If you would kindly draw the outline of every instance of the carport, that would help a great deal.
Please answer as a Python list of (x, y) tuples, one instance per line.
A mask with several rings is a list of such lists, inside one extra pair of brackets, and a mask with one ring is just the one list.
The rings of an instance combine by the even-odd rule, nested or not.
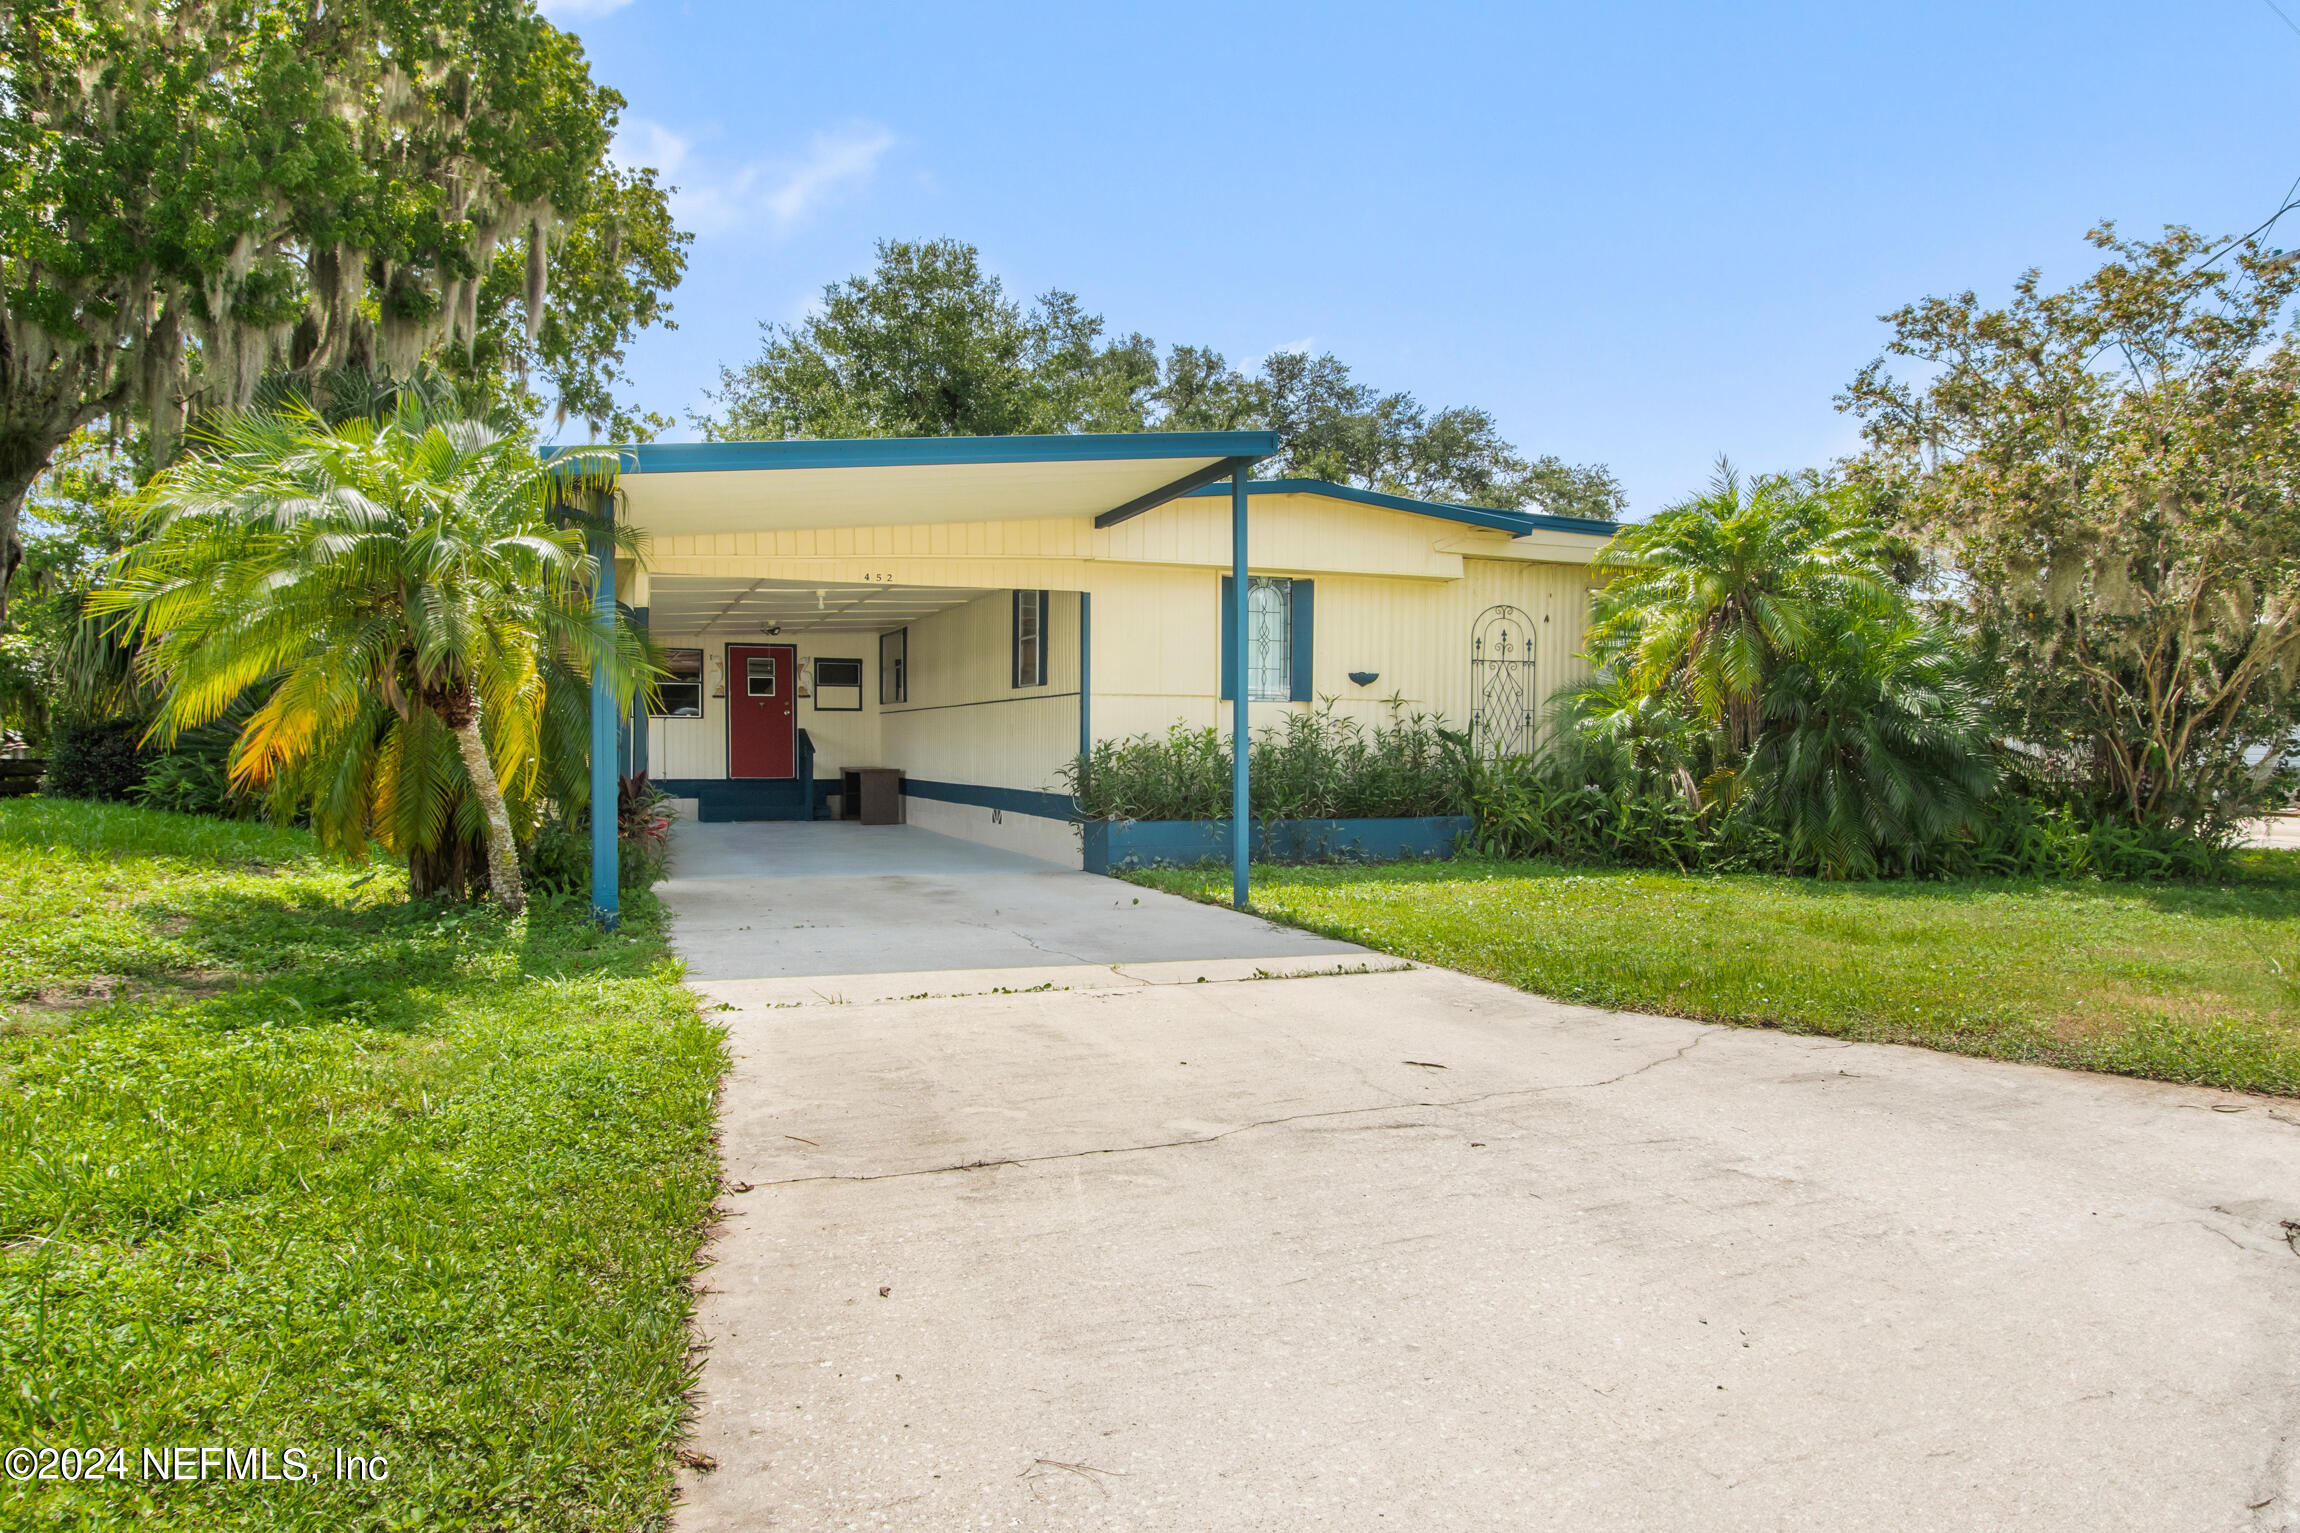
[[(818, 537), (843, 531), (956, 524), (1080, 521), (1106, 529), (1227, 477), (1231, 482), (1230, 577), (1223, 622), (1239, 634), (1248, 628), (1248, 472), (1279, 445), (1267, 431), (1113, 435), (651, 444), (621, 448), (621, 474), (611, 501), (614, 519), (652, 538), (723, 539), (734, 554), (741, 540)], [(703, 568), (663, 584), (665, 596), (695, 608), (755, 617), (783, 602), (867, 612), (872, 604), (910, 602), (921, 610), (981, 593), (947, 588), (857, 591), (846, 581), (715, 579)], [(594, 803), (612, 802), (645, 720), (622, 717), (601, 681), (594, 685), (590, 774)], [(594, 543), (601, 571), (594, 602), (601, 623), (612, 622), (621, 590), (628, 608), (644, 608), (655, 592), (643, 565), (617, 566), (604, 533)], [(593, 817), (593, 911), (602, 926), (615, 926), (619, 908), (613, 819)], [(1248, 753), (1237, 751), (1233, 785), (1233, 902), (1242, 907), (1247, 899)], [(1091, 603), (1077, 592), (1077, 735), (1082, 749), (1091, 743)], [(1248, 734), (1247, 646), (1235, 643), (1224, 657), (1234, 733)], [(762, 695), (777, 696), (780, 657), (761, 644)], [(750, 654), (729, 651), (720, 664), (751, 664)]]

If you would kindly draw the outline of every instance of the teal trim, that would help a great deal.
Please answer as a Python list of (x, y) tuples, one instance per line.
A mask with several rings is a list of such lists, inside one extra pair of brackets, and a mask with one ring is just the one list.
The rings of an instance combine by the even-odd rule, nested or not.
[(1243, 467), (1232, 477), (1232, 582), (1230, 610), (1233, 614), (1234, 634), (1229, 672), (1233, 690), (1232, 873), (1233, 909), (1244, 910), (1249, 903), (1249, 876), (1251, 799), (1249, 770), (1250, 754), (1249, 690), (1243, 637), (1248, 630), (1249, 577), (1248, 566), (1249, 484)]
[[(1406, 512), (1519, 535), (1538, 529), (1573, 533), (1609, 539), (1617, 529), (1616, 524), (1538, 513), (1419, 500), (1327, 481), (1308, 479), (1253, 480), (1249, 490), (1256, 494), (1300, 493)], [(1221, 492), (1216, 487), (1184, 491), (1185, 496), (1210, 496)]]
[[(1251, 830), (1254, 854), (1272, 863), (1431, 861), (1449, 857), (1476, 829), (1472, 817), (1453, 817), (1254, 821)], [(1089, 820), (1082, 825), (1083, 864), (1086, 872), (1100, 874), (1132, 868), (1218, 864), (1231, 843), (1233, 825), (1225, 820), (1167, 821)]]
[(835, 776), (804, 781), (797, 779), (655, 779), (654, 786), (671, 797), (695, 799), (699, 823), (790, 821), (827, 818), (823, 804), (843, 791), (842, 780)]
[[(592, 835), (592, 917), (597, 925), (612, 933), (619, 925), (619, 871), (617, 838), (619, 828), (618, 737), (620, 717), (608, 685), (606, 667), (594, 667), (590, 692), (590, 812)], [(591, 536), (590, 549), (597, 571), (593, 598), (594, 621), (605, 643), (611, 643), (617, 614), (614, 551), (610, 535), (603, 528)]]
[(1256, 462), (1277, 452), (1280, 440), (1274, 432), (1111, 433), (1021, 436), (965, 436), (635, 444), (618, 448), (626, 472), (645, 474), (827, 468), (1217, 458)]
[(932, 800), (1065, 820), (1075, 819), (1076, 811), (1073, 800), (1067, 794), (911, 778), (906, 775), (901, 781), (901, 790), (905, 795)]
[(1097, 529), (1108, 528), (1180, 496), (1196, 492), (1201, 488), (1250, 469), (1258, 459), (1254, 456), (1241, 455), (1223, 459), (1193, 471), (1170, 483), (1096, 516), (1094, 524)]
[(1221, 575), (1219, 598), (1221, 639), (1218, 683), (1220, 700), (1229, 700), (1234, 696), (1232, 678), (1239, 668), (1238, 654), (1238, 611), (1233, 589), (1233, 575)]
[[(1289, 700), (1313, 701), (1314, 619), (1314, 582), (1297, 577), (1289, 579)], [(1220, 699), (1233, 699), (1233, 675), (1242, 674), (1243, 665), (1236, 652), (1238, 627), (1245, 604), (1237, 602), (1231, 574), (1221, 578), (1221, 634)]]
[(1288, 644), (1290, 660), (1289, 696), (1292, 701), (1308, 701), (1313, 699), (1314, 607), (1314, 582), (1296, 577), (1291, 582)]

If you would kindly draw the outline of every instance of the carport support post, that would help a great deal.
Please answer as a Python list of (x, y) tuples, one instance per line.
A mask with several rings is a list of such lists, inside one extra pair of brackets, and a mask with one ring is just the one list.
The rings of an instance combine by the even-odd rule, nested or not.
[[(619, 713), (612, 697), (606, 664), (594, 663), (591, 681), (590, 787), (592, 842), (592, 914), (595, 924), (610, 933), (619, 927), (619, 877), (618, 856), (619, 786), (617, 778)], [(594, 595), (594, 619), (603, 652), (613, 647), (616, 610), (614, 549), (610, 526), (602, 525), (591, 536), (591, 552), (597, 567)], [(614, 514), (612, 498), (602, 496), (595, 512), (610, 520)]]
[(1243, 466), (1232, 474), (1232, 539), (1233, 545), (1231, 691), (1233, 701), (1232, 864), (1234, 909), (1247, 907), (1249, 890), (1250, 802), (1249, 763), (1250, 739), (1248, 673), (1249, 631), (1248, 547), (1248, 481)]
[(1079, 763), (1078, 786), (1082, 797), (1088, 789), (1087, 774), (1090, 767), (1092, 746), (1091, 705), (1091, 644), (1092, 626), (1090, 593), (1081, 590), (1079, 594), (1078, 615), (1079, 635), (1079, 680), (1078, 697)]

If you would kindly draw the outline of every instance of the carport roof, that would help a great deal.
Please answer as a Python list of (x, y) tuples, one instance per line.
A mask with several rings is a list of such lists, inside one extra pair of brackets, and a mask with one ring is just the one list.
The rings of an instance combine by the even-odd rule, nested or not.
[(1278, 450), (1278, 437), (1269, 431), (1148, 433), (645, 444), (620, 448), (626, 520), (655, 535), (668, 535), (1086, 517), (1107, 526), (1243, 469)]

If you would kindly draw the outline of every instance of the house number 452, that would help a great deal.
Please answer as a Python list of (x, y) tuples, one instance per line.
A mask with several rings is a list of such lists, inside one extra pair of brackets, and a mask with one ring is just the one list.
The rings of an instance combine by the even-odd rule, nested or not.
[(867, 583), (875, 583), (892, 584), (895, 580), (894, 574), (885, 572), (870, 572), (862, 575), (862, 580)]

